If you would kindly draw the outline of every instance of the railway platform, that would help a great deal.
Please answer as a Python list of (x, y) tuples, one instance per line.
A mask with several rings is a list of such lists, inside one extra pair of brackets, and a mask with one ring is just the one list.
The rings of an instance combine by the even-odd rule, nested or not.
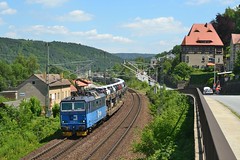
[(214, 99), (209, 96), (204, 96), (204, 97), (210, 108), (217, 122), (221, 129), (235, 156), (238, 160), (240, 160), (240, 120), (228, 107)]

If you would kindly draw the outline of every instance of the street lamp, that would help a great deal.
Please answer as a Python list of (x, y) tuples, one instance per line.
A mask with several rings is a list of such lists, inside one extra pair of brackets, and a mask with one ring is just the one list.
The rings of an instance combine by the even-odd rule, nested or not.
[(216, 70), (216, 67), (215, 58), (213, 58), (214, 64), (214, 85), (216, 85), (216, 72), (215, 74)]

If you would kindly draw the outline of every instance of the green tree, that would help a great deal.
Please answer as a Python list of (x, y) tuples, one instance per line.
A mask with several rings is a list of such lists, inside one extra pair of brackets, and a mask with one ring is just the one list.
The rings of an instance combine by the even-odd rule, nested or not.
[(172, 53), (176, 55), (180, 55), (181, 51), (181, 46), (179, 45), (177, 45), (173, 47), (172, 52)]
[(11, 86), (12, 82), (15, 79), (12, 76), (13, 72), (12, 74), (12, 69), (10, 65), (8, 64), (6, 63), (8, 62), (2, 61), (0, 59), (0, 91), (5, 90), (10, 86)]
[(211, 22), (213, 25), (219, 36), (223, 42), (225, 47), (229, 46), (230, 45), (231, 35), (233, 33), (240, 33), (240, 8), (238, 5), (236, 8), (232, 9), (228, 7), (225, 11), (225, 13), (221, 14), (217, 14), (215, 19)]
[(188, 66), (187, 63), (183, 62), (179, 63), (174, 69), (173, 74), (176, 75), (178, 80), (188, 80), (190, 78), (190, 74), (191, 74), (193, 70), (192, 67)]
[(26, 66), (28, 69), (28, 73), (29, 75), (34, 74), (34, 72), (38, 70), (40, 66), (39, 66), (37, 58), (35, 55), (31, 54), (27, 59), (27, 66)]
[(31, 104), (26, 100), (24, 100), (20, 103), (19, 108), (19, 115), (17, 117), (17, 121), (19, 126), (22, 127), (28, 123), (30, 122), (33, 117), (33, 115), (31, 109)]
[(52, 107), (53, 116), (54, 118), (60, 115), (60, 106), (58, 104), (54, 104), (53, 109)]
[(12, 67), (13, 74), (18, 82), (17, 82), (18, 84), (22, 82), (24, 80), (29, 77), (28, 70), (28, 69), (21, 64), (19, 63), (14, 63), (10, 66)]
[(164, 61), (162, 67), (163, 65), (163, 74), (165, 74), (165, 75), (171, 72), (172, 65), (170, 60), (166, 60)]
[(239, 75), (240, 73), (240, 51), (238, 51), (237, 54), (237, 58), (234, 64), (234, 69), (233, 70), (234, 74), (235, 74)]
[(42, 111), (42, 108), (39, 100), (35, 97), (31, 97), (29, 101), (30, 105), (30, 107), (32, 114), (34, 114), (36, 116), (40, 116)]

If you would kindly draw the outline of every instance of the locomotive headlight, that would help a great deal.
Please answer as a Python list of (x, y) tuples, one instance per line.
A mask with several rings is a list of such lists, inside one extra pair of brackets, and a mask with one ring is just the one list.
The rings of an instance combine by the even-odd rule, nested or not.
[(65, 120), (63, 120), (62, 123), (67, 123), (67, 121)]
[(85, 120), (82, 120), (82, 123), (85, 123)]

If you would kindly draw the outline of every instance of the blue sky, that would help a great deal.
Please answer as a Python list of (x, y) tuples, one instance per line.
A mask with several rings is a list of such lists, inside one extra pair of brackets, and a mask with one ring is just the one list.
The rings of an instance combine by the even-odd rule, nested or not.
[(0, 37), (7, 37), (17, 39), (25, 39), (47, 41), (47, 42), (56, 41), (79, 43), (104, 50), (111, 53), (151, 53), (155, 54), (170, 50), (176, 45), (181, 44), (182, 40), (194, 23), (204, 23), (209, 22), (215, 18), (218, 13), (223, 13), (228, 6), (232, 8), (239, 5), (240, 0), (168, 0), (164, 1), (156, 0), (69, 0), (10, 0), (0, 1)]

